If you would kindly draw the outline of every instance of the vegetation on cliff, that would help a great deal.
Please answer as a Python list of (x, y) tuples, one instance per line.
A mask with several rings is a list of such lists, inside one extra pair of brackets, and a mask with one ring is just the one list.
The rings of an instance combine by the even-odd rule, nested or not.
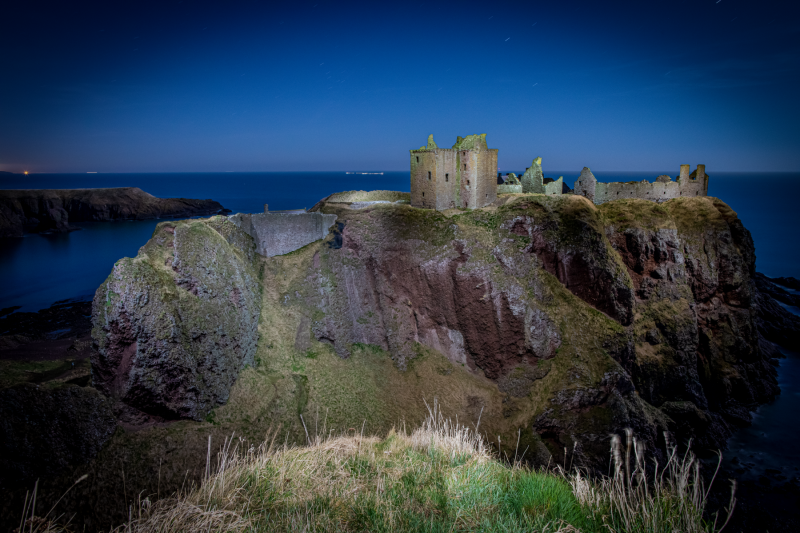
[[(120, 523), (127, 515), (132, 493), (163, 494), (204, 475), (207, 439), (217, 443), (234, 432), (248, 450), (272, 428), (289, 444), (309, 443), (313, 419), (340, 435), (352, 427), (383, 438), (395, 427), (420, 425), (428, 414), (419, 400), (438, 398), (452, 419), (477, 426), (487, 442), (506, 453), (514, 442), (533, 465), (572, 464), (596, 473), (607, 471), (610, 432), (630, 428), (662, 466), (669, 460), (665, 431), (682, 443), (693, 436), (703, 448), (719, 448), (734, 425), (748, 421), (749, 409), (777, 393), (774, 372), (758, 326), (758, 294), (752, 282), (755, 258), (752, 240), (728, 206), (713, 198), (680, 198), (660, 204), (630, 199), (596, 206), (577, 196), (507, 195), (485, 209), (436, 211), (414, 208), (401, 202), (402, 194), (340, 193), (314, 207), (338, 217), (330, 236), (281, 257), (253, 257), (250, 237), (236, 233), (222, 218), (162, 224), (137, 258), (121, 260), (95, 297), (95, 338), (102, 351), (116, 343), (118, 357), (92, 362), (96, 385), (112, 391), (115, 399), (154, 418), (128, 421), (133, 431), (117, 432), (92, 464), (74, 468), (71, 479), (89, 473), (93, 485), (107, 488), (86, 497), (67, 495), (63, 504), (90, 517), (90, 527)], [(238, 289), (250, 299), (246, 332), (254, 350), (246, 361), (240, 348), (213, 340), (243, 326), (224, 321), (237, 313), (230, 298)], [(206, 352), (228, 365), (222, 387), (203, 379)], [(175, 383), (213, 392), (203, 403), (181, 402)], [(192, 356), (172, 365), (167, 349), (180, 343), (187, 342)], [(158, 362), (137, 373), (122, 364), (125, 360)], [(120, 385), (129, 383), (151, 393), (128, 395)], [(222, 320), (227, 333), (210, 326)], [(125, 466), (125, 484), (120, 483), (120, 464)]]

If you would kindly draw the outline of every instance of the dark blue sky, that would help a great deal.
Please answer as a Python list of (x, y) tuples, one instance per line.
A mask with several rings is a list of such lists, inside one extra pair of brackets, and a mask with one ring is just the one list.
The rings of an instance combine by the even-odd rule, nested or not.
[(706, 163), (709, 172), (742, 170), (797, 171), (800, 167), (800, 20), (794, 2), (722, 0), (611, 2), (329, 2), (202, 2), (186, 1), (81, 3), (27, 1), (4, 6), (0, 43), (0, 170), (46, 172), (242, 171), (408, 169), (408, 150), (422, 146), (431, 132), (442, 146), (450, 146), (458, 135), (486, 133), (490, 147), (499, 148), (500, 169), (523, 169), (539, 154), (549, 169), (674, 170), (682, 163)]

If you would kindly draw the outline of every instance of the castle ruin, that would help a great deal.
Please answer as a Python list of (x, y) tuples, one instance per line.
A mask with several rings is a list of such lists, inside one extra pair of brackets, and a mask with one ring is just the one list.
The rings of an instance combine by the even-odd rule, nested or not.
[(439, 148), (433, 140), (433, 135), (428, 136), (428, 144), (417, 150), (410, 150), (411, 170), (411, 205), (415, 207), (433, 208), (439, 210), (454, 208), (480, 208), (492, 203), (497, 199), (497, 149), (487, 149), (485, 134), (468, 136), (464, 138), (459, 136), (451, 149)]
[(680, 167), (680, 173), (676, 181), (672, 181), (672, 177), (665, 175), (658, 176), (652, 184), (647, 179), (636, 182), (618, 182), (606, 183), (598, 182), (588, 167), (584, 167), (575, 185), (575, 193), (584, 196), (597, 205), (613, 200), (635, 198), (663, 202), (673, 198), (689, 196), (707, 196), (709, 176), (705, 172), (705, 165), (699, 163), (696, 170), (690, 173), (691, 166), (683, 163)]
[(707, 196), (709, 176), (705, 172), (705, 165), (698, 163), (696, 171), (690, 172), (691, 166), (687, 164), (680, 165), (680, 172), (675, 181), (668, 175), (659, 176), (653, 181), (599, 183), (588, 167), (584, 167), (575, 185), (574, 191), (565, 184), (562, 176), (557, 179), (543, 177), (542, 157), (535, 158), (522, 176), (518, 178), (513, 172), (501, 177), (497, 172), (498, 149), (488, 149), (484, 134), (459, 137), (451, 149), (439, 148), (430, 134), (426, 146), (410, 151), (411, 169), (411, 206), (441, 210), (456, 208), (481, 208), (494, 202), (499, 194), (511, 194), (516, 193), (554, 195), (572, 194), (582, 195), (598, 205), (612, 200), (636, 198), (660, 202), (675, 198), (689, 196)]

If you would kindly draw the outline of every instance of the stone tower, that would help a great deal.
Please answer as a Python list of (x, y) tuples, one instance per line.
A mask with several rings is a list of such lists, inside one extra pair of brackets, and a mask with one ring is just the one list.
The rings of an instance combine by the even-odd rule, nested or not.
[(452, 149), (439, 148), (433, 140), (433, 135), (428, 136), (428, 144), (417, 150), (410, 150), (411, 184), (411, 206), (429, 208), (440, 210), (459, 207), (464, 208), (479, 208), (494, 202), (497, 197), (497, 149), (488, 149), (484, 134), (458, 137)]

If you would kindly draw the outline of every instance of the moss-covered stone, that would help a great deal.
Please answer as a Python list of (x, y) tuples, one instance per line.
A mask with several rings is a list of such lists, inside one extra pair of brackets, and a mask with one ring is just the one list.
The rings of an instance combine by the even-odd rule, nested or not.
[(109, 277), (96, 292), (93, 309), (93, 336), (98, 350), (93, 359), (93, 383), (105, 394), (149, 415), (168, 419), (178, 417), (202, 419), (211, 408), (226, 401), (231, 387), (243, 366), (254, 363), (261, 303), (260, 260), (254, 250), (252, 239), (224, 217), (216, 217), (209, 220), (193, 220), (158, 224), (153, 236), (136, 257), (119, 260)]

